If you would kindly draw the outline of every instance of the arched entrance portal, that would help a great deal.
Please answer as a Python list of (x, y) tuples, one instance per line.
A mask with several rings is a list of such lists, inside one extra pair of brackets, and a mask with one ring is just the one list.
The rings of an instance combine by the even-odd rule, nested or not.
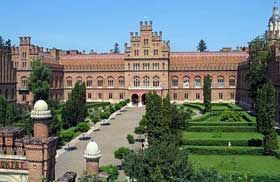
[(142, 104), (142, 105), (146, 105), (146, 94), (143, 94), (141, 98)]
[(138, 105), (139, 101), (139, 98), (137, 94), (133, 94), (131, 97), (132, 104), (134, 105)]

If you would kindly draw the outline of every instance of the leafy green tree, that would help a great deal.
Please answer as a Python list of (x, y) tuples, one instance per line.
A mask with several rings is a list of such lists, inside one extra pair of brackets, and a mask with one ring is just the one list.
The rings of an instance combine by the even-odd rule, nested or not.
[(135, 143), (135, 139), (134, 139), (133, 135), (129, 134), (128, 133), (127, 138), (129, 144), (134, 144)]
[(160, 96), (158, 96), (156, 92), (152, 92), (154, 93), (148, 93), (147, 97), (146, 110), (146, 117), (145, 115), (147, 122), (148, 140), (150, 145), (151, 145), (157, 141), (162, 135), (163, 132), (165, 128), (161, 127), (163, 126), (162, 117), (162, 100)]
[(131, 150), (129, 148), (123, 147), (121, 147), (114, 152), (114, 156), (116, 159), (120, 159), (120, 160), (124, 159), (124, 157), (131, 153)]
[(159, 176), (160, 181), (176, 182), (183, 181), (189, 181), (192, 174), (192, 170), (191, 165), (188, 158), (188, 154), (186, 150), (181, 150), (173, 144), (166, 142), (162, 142), (158, 144), (150, 146), (149, 148), (135, 152), (133, 152), (126, 156), (123, 162), (124, 172), (133, 179), (143, 182), (149, 182)]
[(267, 82), (265, 74), (266, 74), (266, 66), (267, 64), (272, 58), (270, 43), (266, 38), (262, 37), (257, 37), (249, 43), (249, 54), (250, 68), (249, 72), (247, 76), (250, 83), (249, 88), (250, 92), (250, 96), (252, 99), (253, 103), (253, 107), (255, 107), (256, 100), (257, 94), (257, 90), (261, 88)]
[(18, 113), (16, 105), (12, 104), (13, 103), (8, 103), (8, 102), (4, 97), (0, 96), (0, 124), (3, 126), (11, 126), (16, 120), (18, 116)]
[(162, 174), (159, 166), (156, 166), (155, 170), (154, 171), (151, 175), (151, 182), (165, 182), (163, 174)]
[(204, 40), (202, 39), (201, 39), (197, 47), (197, 50), (201, 52), (205, 52), (203, 51), (207, 50), (207, 46)]
[(70, 97), (67, 101), (62, 110), (62, 114), (63, 128), (68, 128), (74, 126), (76, 126), (78, 122), (83, 122), (85, 119), (87, 115), (86, 100), (86, 90), (85, 85), (86, 84), (77, 82), (72, 90)]
[(116, 42), (114, 45), (113, 53), (118, 54), (116, 53), (120, 53), (119, 44)]
[(34, 104), (38, 99), (48, 100), (50, 87), (50, 71), (48, 67), (48, 66), (43, 64), (40, 59), (39, 59), (32, 61), (32, 70), (29, 78), (28, 79), (28, 84), (34, 96)]
[(6, 46), (10, 48), (11, 46), (11, 40), (9, 39), (5, 42), (5, 46)]
[(209, 74), (206, 74), (208, 75), (204, 77), (203, 91), (204, 99), (204, 103), (205, 109), (204, 111), (205, 113), (211, 111), (211, 89), (212, 91), (211, 86), (211, 82), (212, 82), (211, 78)]
[(106, 180), (108, 182), (113, 182), (118, 179), (119, 173), (118, 169), (117, 167), (112, 165), (107, 165), (109, 166), (101, 166), (100, 169), (101, 172), (105, 172), (109, 175), (108, 176)]
[(276, 121), (276, 102), (275, 91), (274, 87), (271, 82), (270, 80), (268, 83), (264, 85), (261, 89), (258, 90), (257, 95), (257, 102), (256, 106), (257, 116), (257, 123), (259, 132), (261, 132), (264, 136), (263, 142), (264, 146), (264, 151), (266, 155), (272, 155), (273, 150), (278, 148), (277, 143), (277, 135), (275, 129)]

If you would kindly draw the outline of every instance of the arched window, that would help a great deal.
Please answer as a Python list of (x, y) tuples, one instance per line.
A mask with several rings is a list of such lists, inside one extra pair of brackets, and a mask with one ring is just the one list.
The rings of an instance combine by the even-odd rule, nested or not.
[(231, 87), (235, 87), (236, 85), (236, 81), (234, 76), (230, 76), (229, 81), (229, 86)]
[(104, 81), (103, 77), (97, 77), (97, 87), (101, 88), (102, 86), (103, 88)]
[(198, 76), (196, 76), (195, 79), (195, 88), (201, 88), (201, 78)]
[(143, 83), (144, 87), (149, 87), (149, 77), (147, 76), (146, 75), (143, 79)]
[(82, 84), (82, 77), (77, 77), (76, 79), (76, 83), (77, 82), (80, 84)]
[(125, 85), (125, 80), (123, 76), (122, 76), (120, 77), (119, 78), (119, 87), (124, 87)]
[(87, 81), (86, 84), (87, 88), (92, 88), (93, 81), (92, 77), (88, 76), (90, 77), (87, 77)]
[(21, 87), (25, 89), (27, 89), (28, 88), (27, 77), (22, 77), (21, 80)]
[(173, 76), (172, 79), (172, 87), (178, 87), (178, 77), (177, 76)]
[(72, 77), (67, 77), (66, 80), (66, 87), (71, 88), (72, 86)]
[(113, 77), (109, 77), (107, 78), (108, 82), (108, 87), (113, 87), (114, 86), (114, 82), (113, 79), (114, 81)]
[(218, 87), (224, 87), (224, 77), (220, 76), (218, 78)]
[(140, 81), (139, 77), (135, 76), (133, 79), (134, 85), (134, 87), (140, 87)]
[(183, 87), (186, 88), (188, 88), (190, 86), (189, 77), (184, 77), (183, 83)]
[(156, 77), (153, 77), (153, 87), (159, 87), (160, 86), (159, 82), (160, 84), (160, 80), (158, 76), (154, 76)]

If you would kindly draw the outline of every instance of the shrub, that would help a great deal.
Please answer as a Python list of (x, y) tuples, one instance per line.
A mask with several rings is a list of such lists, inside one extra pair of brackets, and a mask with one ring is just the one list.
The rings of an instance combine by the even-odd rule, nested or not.
[(133, 135), (129, 134), (128, 133), (127, 138), (129, 144), (134, 144), (135, 143), (135, 139), (134, 139)]
[(111, 105), (110, 104), (109, 109), (110, 114), (114, 113), (115, 112), (115, 108)]
[(136, 127), (134, 131), (135, 133), (141, 135), (139, 134), (144, 134), (145, 132), (145, 126), (139, 125), (141, 126)]
[(241, 120), (241, 117), (239, 113), (228, 109), (224, 111), (223, 111), (221, 115), (221, 121), (232, 122), (237, 122)]
[(121, 104), (117, 103), (115, 106), (115, 110), (120, 110), (122, 108)]
[(61, 140), (65, 142), (68, 142), (74, 137), (75, 133), (75, 128), (69, 128), (71, 129), (63, 130), (61, 131), (60, 136)]
[(260, 139), (252, 139), (248, 140), (248, 146), (262, 146), (262, 140)]
[(88, 124), (84, 122), (80, 122), (75, 128), (76, 133), (78, 131), (83, 132), (87, 132), (90, 128)]
[(113, 181), (117, 179), (118, 179), (119, 173), (118, 169), (117, 167), (112, 165), (107, 165), (109, 166), (101, 166), (100, 169), (101, 172), (105, 172), (109, 175), (107, 179), (107, 181)]
[(96, 123), (100, 121), (100, 117), (96, 115), (91, 115), (90, 118), (93, 123)]
[(189, 122), (189, 125), (192, 126), (256, 126), (256, 123), (248, 122)]
[(124, 157), (128, 155), (129, 153), (130, 155), (131, 150), (129, 148), (123, 147), (121, 147), (114, 152), (114, 157), (121, 160), (125, 158)]
[(108, 112), (102, 112), (100, 113), (100, 117), (103, 121), (103, 119), (108, 119), (110, 117), (110, 113)]
[(259, 147), (230, 147), (212, 146), (213, 147), (205, 146), (186, 146), (186, 149), (192, 154), (196, 154), (207, 155), (211, 154), (216, 155), (262, 155), (264, 151), (263, 148)]

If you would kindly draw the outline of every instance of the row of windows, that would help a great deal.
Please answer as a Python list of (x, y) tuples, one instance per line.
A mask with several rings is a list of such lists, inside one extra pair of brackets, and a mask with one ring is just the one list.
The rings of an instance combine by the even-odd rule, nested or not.
[[(199, 93), (195, 93), (195, 100), (201, 100), (201, 94)], [(223, 100), (224, 98), (224, 93), (218, 93), (218, 98), (219, 100)], [(189, 94), (190, 93), (184, 93), (184, 98), (185, 100), (189, 100), (190, 99)], [(230, 99), (233, 100), (235, 99), (235, 93), (233, 92), (231, 93), (230, 94)], [(173, 100), (177, 100), (178, 99), (178, 95), (177, 93), (173, 93)]]
[[(106, 81), (102, 78), (104, 77), (98, 77), (97, 80), (97, 87), (103, 87), (105, 82)], [(71, 87), (69, 88), (73, 87), (73, 82), (71, 77), (67, 77), (66, 80), (66, 87)], [(89, 88), (93, 87), (93, 81), (91, 77), (89, 77), (88, 79), (87, 77), (86, 83), (86, 87)], [(114, 87), (114, 81), (113, 77), (108, 77), (107, 82), (107, 86), (110, 87)], [(125, 82), (124, 77), (120, 77), (118, 81), (119, 85), (119, 87), (123, 87), (125, 86)], [(77, 82), (81, 83), (83, 82), (81, 77), (78, 77), (77, 80)]]
[[(143, 85), (142, 83), (142, 86), (146, 87), (150, 87), (150, 78), (147, 76), (145, 76), (142, 81)], [(155, 76), (154, 78), (153, 76), (152, 82), (152, 86), (155, 87), (159, 87), (160, 83), (160, 81), (159, 77)], [(139, 87), (141, 86), (140, 79), (140, 77), (136, 76), (133, 79), (133, 86), (135, 87)]]
[(11, 89), (10, 91), (7, 89), (6, 89), (2, 91), (2, 89), (0, 89), (0, 96), (4, 96), (8, 101), (13, 100), (14, 100), (15, 93), (15, 89)]
[[(159, 70), (160, 68), (160, 63), (151, 63), (151, 67), (152, 66), (151, 68), (150, 65), (150, 63), (143, 63), (142, 66), (142, 70), (150, 70), (150, 68), (152, 69), (153, 70)], [(141, 70), (141, 64), (139, 63), (133, 63), (132, 66), (132, 70)], [(162, 63), (162, 68), (164, 71), (165, 67), (165, 63)], [(128, 70), (130, 70), (130, 63), (128, 63)]]
[[(97, 99), (103, 99), (104, 94), (102, 93), (97, 93)], [(87, 93), (87, 99), (92, 99), (92, 93)], [(113, 99), (113, 93), (108, 93), (108, 99)], [(119, 93), (119, 99), (124, 99), (124, 93)], [(71, 93), (68, 93), (68, 98), (69, 98)]]
[[(197, 76), (194, 79), (194, 86), (195, 88), (199, 88), (202, 87), (202, 81), (201, 77)], [(218, 76), (217, 83), (218, 87), (220, 87), (220, 88), (225, 86), (225, 84), (224, 77), (220, 76), (219, 78)], [(172, 81), (171, 86), (174, 87), (178, 87), (179, 84), (179, 80), (177, 76), (173, 76), (175, 77), (172, 77)], [(190, 87), (190, 81), (189, 77), (184, 77), (183, 82), (183, 87)], [(229, 79), (229, 86), (231, 87), (235, 87), (236, 84), (235, 77), (231, 76)], [(213, 84), (213, 80), (211, 84), (212, 86)]]
[[(155, 56), (159, 55), (159, 50), (158, 49), (154, 49), (153, 51), (153, 55)], [(149, 56), (149, 50), (148, 49), (144, 49), (144, 54), (145, 56)], [(136, 49), (134, 51), (134, 56), (139, 56), (139, 51), (140, 50)]]

